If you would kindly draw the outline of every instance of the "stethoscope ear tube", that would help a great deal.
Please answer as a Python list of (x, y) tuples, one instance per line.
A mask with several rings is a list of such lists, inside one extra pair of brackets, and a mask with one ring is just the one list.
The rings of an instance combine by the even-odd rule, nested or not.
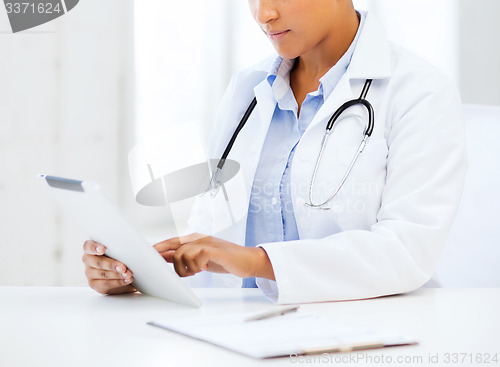
[(222, 169), (225, 161), (234, 144), (235, 141), (239, 133), (242, 129), (248, 120), (257, 104), (257, 100), (255, 96), (244, 114), (241, 120), (231, 138), (222, 156), (221, 157), (219, 162), (217, 166), (220, 169)]
[(370, 137), (373, 131), (374, 127), (374, 111), (373, 106), (365, 99), (361, 99), (363, 100), (359, 100), (359, 103), (365, 106), (368, 111), (368, 122), (367, 127), (365, 133), (366, 136)]
[(218, 162), (217, 167), (215, 171), (212, 175), (207, 191), (212, 190), (213, 194), (217, 193), (218, 185), (218, 177), (222, 170), (226, 161), (228, 155), (231, 150), (238, 135), (248, 120), (257, 104), (257, 100), (255, 96), (244, 114), (231, 138), (222, 155)]
[(338, 119), (342, 113), (343, 113), (349, 108), (358, 104), (365, 106), (368, 112), (368, 122), (366, 130), (364, 135), (371, 136), (374, 128), (374, 110), (371, 104), (365, 99), (373, 80), (369, 79), (365, 82), (362, 93), (358, 99), (352, 100), (346, 102), (338, 109), (337, 109), (328, 122), (326, 128), (327, 132), (330, 133), (335, 123)]

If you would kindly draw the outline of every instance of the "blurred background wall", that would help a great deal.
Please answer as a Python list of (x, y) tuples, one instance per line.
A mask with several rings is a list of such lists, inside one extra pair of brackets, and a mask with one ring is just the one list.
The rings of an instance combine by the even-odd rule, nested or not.
[[(203, 137), (208, 135), (222, 94), (233, 72), (253, 64), (272, 52), (271, 46), (255, 25), (244, 0), (194, 0), (176, 3), (157, 0), (84, 0), (66, 15), (42, 26), (16, 34), (11, 33), (6, 13), (0, 6), (0, 285), (86, 285), (81, 259), (84, 234), (74, 224), (63, 216), (35, 177), (43, 173), (97, 181), (104, 191), (153, 242), (175, 234), (167, 208), (144, 207), (135, 203), (128, 171), (128, 153), (138, 143), (181, 124), (195, 123)], [(384, 23), (391, 39), (413, 50), (447, 73), (460, 90), (465, 103), (500, 105), (500, 23), (495, 19), (500, 10), (500, 1), (494, 0), (357, 0), (356, 7), (374, 12)]]

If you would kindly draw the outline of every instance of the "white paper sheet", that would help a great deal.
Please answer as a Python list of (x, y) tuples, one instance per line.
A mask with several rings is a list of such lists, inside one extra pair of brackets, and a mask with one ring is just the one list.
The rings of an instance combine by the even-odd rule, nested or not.
[(415, 340), (396, 333), (379, 333), (366, 329), (340, 324), (325, 317), (306, 313), (293, 313), (257, 321), (245, 321), (249, 315), (232, 315), (156, 321), (149, 324), (182, 334), (197, 339), (202, 340), (239, 353), (256, 358), (266, 358), (314, 353), (347, 351), (401, 345), (415, 344)]

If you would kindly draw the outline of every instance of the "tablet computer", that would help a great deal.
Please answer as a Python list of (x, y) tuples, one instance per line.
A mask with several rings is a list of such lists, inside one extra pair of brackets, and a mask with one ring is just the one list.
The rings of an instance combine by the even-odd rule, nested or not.
[(106, 246), (106, 255), (123, 263), (133, 272), (134, 279), (132, 286), (142, 293), (192, 307), (201, 307), (201, 302), (188, 286), (175, 272), (172, 268), (163, 258), (125, 218), (121, 212), (107, 200), (101, 192), (97, 184), (86, 181), (81, 181), (58, 177), (41, 175), (40, 177), (47, 185), (52, 195), (65, 213), (79, 223), (90, 239)]

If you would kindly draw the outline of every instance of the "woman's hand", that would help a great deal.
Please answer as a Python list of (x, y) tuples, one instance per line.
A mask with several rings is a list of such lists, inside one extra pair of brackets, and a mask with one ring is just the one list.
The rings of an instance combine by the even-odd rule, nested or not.
[(82, 260), (85, 266), (85, 274), (88, 280), (89, 286), (93, 289), (102, 294), (114, 294), (136, 292), (135, 288), (130, 285), (133, 280), (132, 272), (123, 264), (104, 255), (107, 247), (90, 240), (85, 242), (83, 247), (84, 253)]
[(250, 248), (244, 247), (213, 237), (195, 233), (187, 236), (173, 238), (156, 244), (155, 247), (165, 259), (167, 261), (174, 264), (175, 271), (182, 277), (191, 276), (202, 271), (207, 271), (221, 273), (231, 273), (243, 278), (252, 277), (260, 277), (274, 280), (275, 278), (271, 263), (264, 249), (260, 248)]

